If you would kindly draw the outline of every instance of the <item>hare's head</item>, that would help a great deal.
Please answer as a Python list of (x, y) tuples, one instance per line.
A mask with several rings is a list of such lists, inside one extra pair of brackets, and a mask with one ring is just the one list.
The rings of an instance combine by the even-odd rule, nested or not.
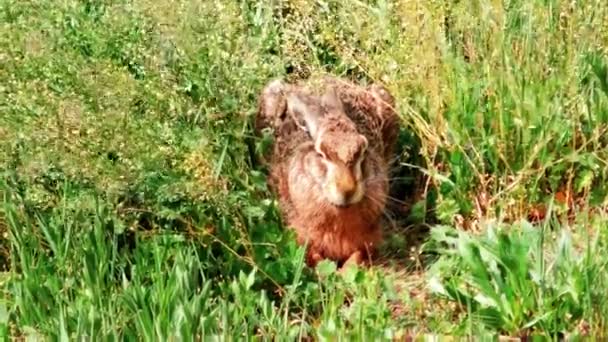
[(343, 106), (335, 91), (331, 88), (320, 98), (295, 92), (287, 95), (287, 109), (301, 128), (305, 129), (309, 134), (312, 140), (314, 148), (302, 156), (301, 163), (305, 171), (313, 180), (316, 186), (321, 189), (326, 200), (337, 206), (347, 206), (357, 203), (365, 197), (365, 181), (369, 167), (366, 167), (366, 153), (368, 142), (365, 136), (357, 131), (357, 127), (344, 112)]

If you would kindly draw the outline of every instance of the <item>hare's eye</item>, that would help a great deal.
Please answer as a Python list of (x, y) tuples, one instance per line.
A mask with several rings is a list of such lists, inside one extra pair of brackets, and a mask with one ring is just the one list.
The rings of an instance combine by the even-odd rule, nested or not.
[(315, 146), (315, 151), (317, 154), (319, 156), (324, 159), (327, 159), (327, 154), (323, 150), (322, 146), (318, 145), (320, 146)]

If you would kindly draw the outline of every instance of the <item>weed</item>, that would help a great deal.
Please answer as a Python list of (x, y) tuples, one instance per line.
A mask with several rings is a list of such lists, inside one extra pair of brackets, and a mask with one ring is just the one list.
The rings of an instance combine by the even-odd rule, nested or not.
[[(198, 339), (395, 339), (428, 333), (459, 335), (537, 334), (551, 336), (600, 334), (606, 330), (605, 271), (607, 178), (608, 60), (608, 7), (601, 1), (471, 2), (419, 1), (189, 1), (5, 1), (0, 3), (0, 336), (5, 338)], [(255, 162), (270, 142), (254, 136), (251, 128), (260, 90), (271, 78), (295, 79), (328, 73), (363, 83), (382, 82), (396, 98), (403, 125), (394, 167), (384, 259), (368, 270), (352, 269), (339, 276), (329, 261), (314, 271), (303, 266), (303, 252), (281, 221), (275, 197), (267, 189), (264, 170)], [(421, 251), (419, 240), (429, 242)]]

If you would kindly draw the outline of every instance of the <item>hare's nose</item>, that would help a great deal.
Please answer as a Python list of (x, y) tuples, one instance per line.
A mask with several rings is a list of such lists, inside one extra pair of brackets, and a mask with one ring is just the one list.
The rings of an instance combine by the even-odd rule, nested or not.
[(355, 194), (356, 190), (356, 184), (355, 180), (353, 176), (347, 173), (344, 173), (339, 179), (338, 184), (338, 188), (340, 192), (344, 198), (347, 203), (354, 194)]
[(345, 201), (345, 202), (349, 202), (352, 197), (355, 193), (356, 191), (356, 187), (353, 186), (353, 187), (346, 190), (343, 190), (343, 194)]

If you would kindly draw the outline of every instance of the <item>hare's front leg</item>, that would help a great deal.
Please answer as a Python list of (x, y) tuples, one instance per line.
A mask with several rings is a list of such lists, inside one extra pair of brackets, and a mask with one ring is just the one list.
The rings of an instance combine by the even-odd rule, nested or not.
[(345, 269), (350, 265), (354, 265), (361, 266), (366, 265), (371, 266), (371, 258), (373, 258), (375, 251), (373, 244), (366, 244), (365, 249), (360, 249), (351, 254), (348, 258), (343, 264), (341, 268), (341, 271)]
[(345, 270), (349, 265), (353, 265), (353, 264), (358, 266), (364, 264), (364, 256), (362, 252), (360, 251), (356, 251), (345, 261), (341, 268), (341, 270)]
[(315, 268), (318, 263), (322, 260), (323, 260), (323, 256), (321, 254), (309, 247), (308, 252), (307, 250), (306, 261), (307, 265), (312, 268)]

